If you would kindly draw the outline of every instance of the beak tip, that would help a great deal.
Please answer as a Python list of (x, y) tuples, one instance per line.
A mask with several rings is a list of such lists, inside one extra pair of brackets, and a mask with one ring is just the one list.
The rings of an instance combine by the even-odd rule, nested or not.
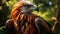
[(39, 8), (37, 7), (34, 9), (37, 11), (39, 11)]

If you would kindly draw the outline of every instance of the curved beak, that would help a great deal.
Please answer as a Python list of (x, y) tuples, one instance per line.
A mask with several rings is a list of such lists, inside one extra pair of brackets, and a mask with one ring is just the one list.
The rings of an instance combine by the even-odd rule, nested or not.
[(38, 7), (35, 5), (33, 5), (35, 11), (39, 11), (39, 7)]

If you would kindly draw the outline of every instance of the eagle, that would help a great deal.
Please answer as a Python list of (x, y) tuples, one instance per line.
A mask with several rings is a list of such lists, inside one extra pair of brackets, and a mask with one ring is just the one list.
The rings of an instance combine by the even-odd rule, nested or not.
[(11, 19), (8, 19), (6, 22), (6, 30), (7, 34), (52, 34), (52, 32), (50, 28), (50, 26), (44, 19), (37, 15), (32, 13), (34, 9), (35, 10), (38, 11), (39, 10), (37, 6), (34, 4), (28, 1), (20, 1), (16, 3), (16, 5), (15, 3), (11, 12)]

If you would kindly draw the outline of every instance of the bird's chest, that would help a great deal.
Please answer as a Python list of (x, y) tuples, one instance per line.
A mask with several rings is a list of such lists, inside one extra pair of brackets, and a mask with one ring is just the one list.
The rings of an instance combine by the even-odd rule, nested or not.
[(17, 28), (15, 25), (15, 30), (18, 30), (16, 32), (20, 34), (35, 34), (35, 28), (34, 24), (28, 23), (27, 22), (19, 25), (17, 23)]
[(18, 34), (36, 34), (35, 26), (34, 19), (33, 20), (30, 16), (28, 19), (28, 17), (24, 20), (23, 18), (23, 20), (18, 22), (18, 24), (16, 21), (15, 25), (15, 29)]

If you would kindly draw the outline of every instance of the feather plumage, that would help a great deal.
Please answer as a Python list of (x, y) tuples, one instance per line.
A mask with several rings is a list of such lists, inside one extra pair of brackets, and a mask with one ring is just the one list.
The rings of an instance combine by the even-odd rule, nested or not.
[(22, 2), (17, 2), (19, 3), (15, 4), (13, 10), (12, 8), (11, 18), (13, 19), (7, 20), (6, 25), (7, 34), (52, 34), (51, 31), (51, 30), (48, 25), (47, 22), (43, 21), (45, 20), (40, 17), (34, 14), (28, 14), (26, 15), (21, 13), (19, 9), (20, 8), (25, 4)]

